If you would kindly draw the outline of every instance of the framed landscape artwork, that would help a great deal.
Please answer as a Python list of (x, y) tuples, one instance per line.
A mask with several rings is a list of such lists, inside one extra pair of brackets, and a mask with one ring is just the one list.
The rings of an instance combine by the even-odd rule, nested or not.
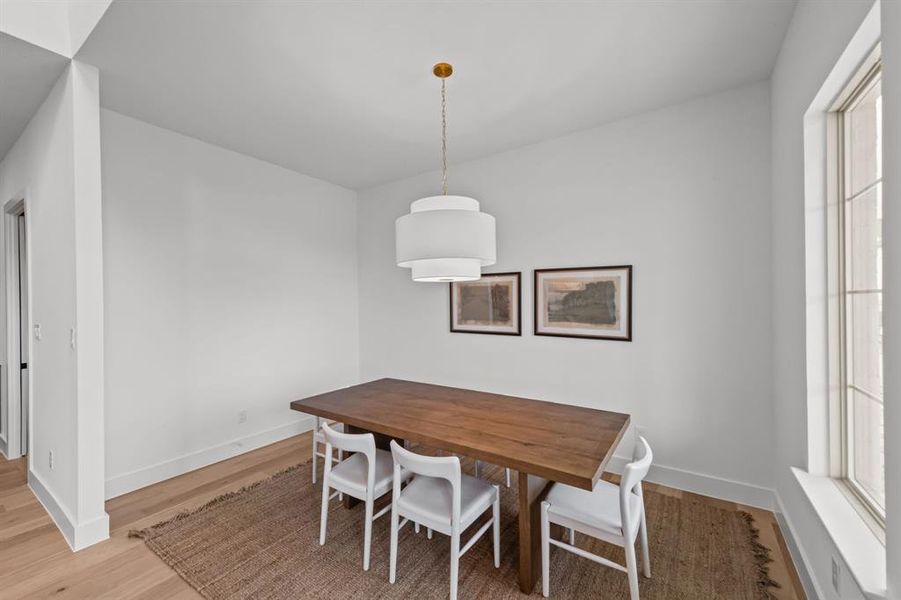
[(622, 266), (534, 270), (534, 335), (572, 337), (632, 341), (632, 265)]
[(450, 332), (510, 335), (521, 335), (521, 301), (520, 288), (521, 272), (483, 274), (478, 281), (456, 282), (449, 284), (450, 292)]

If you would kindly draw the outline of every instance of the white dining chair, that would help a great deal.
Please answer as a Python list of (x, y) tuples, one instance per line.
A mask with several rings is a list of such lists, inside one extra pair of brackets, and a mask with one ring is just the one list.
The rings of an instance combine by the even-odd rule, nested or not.
[[(326, 446), (326, 456), (331, 456), (333, 448), (354, 453), (334, 466), (331, 460), (325, 460), (322, 487), (322, 500), (319, 544), (324, 546), (326, 537), (329, 501), (342, 493), (365, 502), (363, 557), (363, 570), (369, 570), (372, 525), (375, 520), (389, 511), (391, 506), (386, 506), (377, 513), (373, 514), (375, 500), (388, 493), (392, 488), (393, 464), (391, 455), (388, 451), (375, 448), (375, 436), (371, 433), (359, 434), (340, 433), (323, 423), (322, 428)], [(331, 488), (337, 491), (330, 495)]]
[[(639, 600), (638, 574), (635, 550), (636, 538), (641, 537), (643, 575), (650, 578), (650, 565), (645, 514), (641, 482), (647, 474), (653, 459), (652, 451), (646, 440), (639, 436), (633, 456), (633, 461), (625, 466), (619, 486), (603, 480), (598, 481), (593, 490), (589, 491), (558, 483), (554, 484), (541, 505), (542, 593), (546, 598), (549, 594), (549, 582), (550, 544), (582, 557), (627, 573), (630, 587), (631, 600)], [(575, 546), (574, 531), (623, 547), (625, 551), (626, 567)], [(569, 529), (569, 544), (550, 538), (550, 524), (557, 524)]]
[[(394, 463), (393, 492), (391, 518), (389, 582), (395, 583), (399, 530), (410, 521), (428, 528), (429, 538), (433, 530), (451, 537), (450, 567), (450, 599), (456, 600), (457, 595), (459, 560), (489, 528), (493, 527), (494, 568), (500, 567), (500, 492), (498, 486), (462, 473), (459, 458), (455, 456), (431, 457), (410, 452), (392, 440), (391, 447)], [(461, 533), (490, 508), (493, 516), (460, 548)], [(405, 472), (414, 475), (405, 488), (401, 489)]]
[[(327, 455), (324, 451), (320, 452), (319, 447), (325, 445), (325, 437), (321, 430), (323, 422), (322, 418), (317, 416), (315, 427), (313, 431), (312, 452), (312, 482), (314, 485), (317, 481), (317, 466), (318, 458), (330, 458), (332, 462), (335, 462), (334, 456)], [(340, 423), (336, 423), (329, 426), (338, 433), (344, 433), (344, 426)], [(343, 450), (338, 450), (337, 463), (343, 459)]]

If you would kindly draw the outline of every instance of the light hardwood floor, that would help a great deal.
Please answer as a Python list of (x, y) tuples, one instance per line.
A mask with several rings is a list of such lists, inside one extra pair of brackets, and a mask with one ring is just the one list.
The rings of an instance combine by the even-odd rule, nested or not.
[[(311, 439), (307, 433), (108, 501), (106, 507), (110, 517), (111, 539), (77, 553), (72, 553), (61, 535), (27, 486), (24, 460), (7, 461), (0, 457), (0, 598), (21, 599), (31, 598), (128, 599), (195, 599), (201, 597), (146, 548), (141, 540), (128, 538), (128, 530), (143, 528), (168, 518), (183, 510), (198, 506), (221, 494), (265, 478), (294, 464), (309, 459)], [(804, 594), (773, 514), (768, 511), (698, 496), (705, 501), (733, 510), (746, 510), (755, 516), (762, 543), (771, 549), (774, 561), (770, 566), (771, 577), (783, 586), (774, 592), (778, 599), (804, 599)], [(645, 485), (662, 493), (684, 496), (689, 493), (651, 484)]]

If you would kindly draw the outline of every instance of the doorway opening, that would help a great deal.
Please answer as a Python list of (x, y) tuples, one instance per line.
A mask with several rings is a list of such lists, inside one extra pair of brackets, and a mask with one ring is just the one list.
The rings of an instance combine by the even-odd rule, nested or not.
[(28, 226), (25, 198), (20, 197), (7, 203), (3, 216), (6, 236), (6, 284), (7, 376), (6, 380), (7, 414), (6, 428), (8, 457), (12, 459), (27, 456), (30, 437), (30, 379), (29, 375), (30, 339), (30, 326)]

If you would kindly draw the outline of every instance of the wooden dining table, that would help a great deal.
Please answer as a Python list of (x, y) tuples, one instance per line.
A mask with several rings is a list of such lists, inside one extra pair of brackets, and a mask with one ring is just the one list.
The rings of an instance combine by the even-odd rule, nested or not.
[(551, 484), (556, 481), (591, 491), (600, 477), (630, 422), (627, 414), (445, 386), (385, 378), (290, 402), (293, 410), (344, 423), (347, 431), (353, 433), (373, 432), (378, 447), (388, 449), (391, 439), (405, 440), (512, 469), (517, 471), (518, 539), (519, 588), (530, 594), (540, 574), (540, 532), (539, 507)]

